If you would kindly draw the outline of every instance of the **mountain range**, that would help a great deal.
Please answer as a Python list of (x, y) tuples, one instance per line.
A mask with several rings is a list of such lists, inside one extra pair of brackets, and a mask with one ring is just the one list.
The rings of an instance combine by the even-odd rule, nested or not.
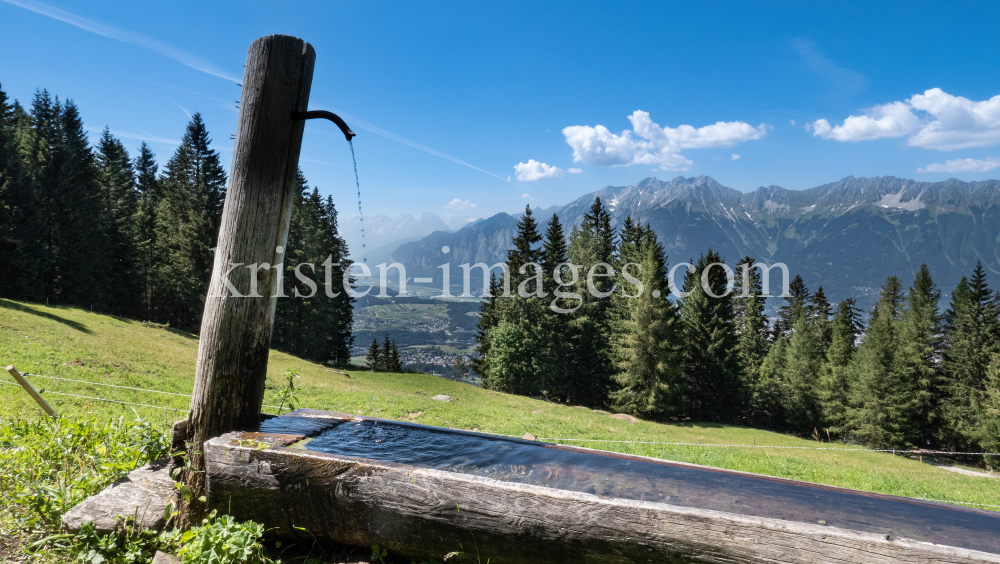
[[(711, 247), (732, 266), (745, 255), (767, 264), (783, 261), (793, 274), (801, 274), (811, 289), (822, 286), (831, 301), (853, 296), (862, 304), (870, 304), (888, 275), (898, 275), (907, 286), (922, 263), (926, 263), (945, 295), (981, 260), (993, 276), (1000, 272), (1000, 180), (965, 182), (955, 179), (932, 183), (892, 177), (848, 178), (806, 190), (789, 190), (774, 185), (743, 192), (724, 186), (707, 175), (666, 181), (650, 177), (630, 186), (608, 187), (585, 195), (566, 205), (535, 211), (541, 232), (553, 212), (558, 214), (568, 232), (570, 225), (578, 225), (596, 197), (602, 198), (616, 227), (629, 215), (651, 225), (664, 245), (671, 264), (690, 262)], [(516, 230), (517, 216), (501, 213), (453, 232), (442, 229), (419, 239), (400, 244), (388, 254), (389, 259), (403, 263), (411, 276), (441, 276), (437, 266), (450, 259), (453, 283), (462, 281), (458, 264), (480, 262), (491, 264), (503, 260)], [(777, 281), (772, 282), (772, 294), (781, 293)], [(451, 248), (448, 256), (441, 253), (443, 245)]]

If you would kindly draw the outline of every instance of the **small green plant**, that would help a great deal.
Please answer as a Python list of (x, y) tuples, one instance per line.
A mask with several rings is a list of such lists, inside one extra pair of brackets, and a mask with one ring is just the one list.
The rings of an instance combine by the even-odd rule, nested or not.
[[(192, 473), (201, 472), (192, 466), (191, 457), (187, 450), (172, 453), (173, 458), (182, 460), (182, 464), (173, 469), (171, 475), (172, 479), (175, 480), (175, 488), (180, 492), (183, 497), (185, 502), (190, 503), (193, 493), (192, 489), (180, 479), (183, 472)], [(174, 509), (172, 504), (168, 504), (167, 511), (171, 513), (170, 517), (177, 515), (172, 510)], [(201, 451), (191, 451), (191, 455), (200, 455)], [(203, 503), (207, 500), (201, 495), (198, 500)], [(185, 442), (185, 447), (190, 450), (190, 443)]]
[(263, 525), (250, 521), (239, 523), (230, 515), (218, 516), (214, 509), (201, 525), (182, 532), (176, 529), (162, 534), (159, 539), (164, 548), (171, 550), (185, 564), (235, 564), (252, 563), (269, 564), (274, 562), (265, 556), (264, 547), (261, 541), (265, 531)]
[[(87, 564), (142, 564), (150, 561), (157, 548), (157, 533), (134, 526), (134, 518), (131, 517), (123, 521), (116, 533), (101, 535), (97, 533), (92, 522), (85, 522), (81, 527), (81, 532), (74, 536), (62, 535), (56, 536), (69, 537), (71, 543), (67, 550), (75, 562)], [(37, 545), (51, 543), (55, 539), (51, 537), (34, 543)]]
[(279, 402), (278, 415), (280, 415), (284, 406), (287, 402), (289, 410), (294, 410), (296, 407), (296, 389), (293, 381), (300, 378), (298, 371), (294, 369), (289, 369), (285, 374), (286, 385), (279, 393)]

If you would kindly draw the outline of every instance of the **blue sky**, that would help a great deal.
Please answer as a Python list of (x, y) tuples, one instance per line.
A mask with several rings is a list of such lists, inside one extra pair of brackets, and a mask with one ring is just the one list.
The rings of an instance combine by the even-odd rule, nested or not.
[[(547, 208), (608, 185), (628, 185), (647, 177), (711, 175), (727, 186), (746, 191), (766, 184), (801, 190), (849, 176), (891, 175), (922, 180), (978, 180), (1000, 176), (1000, 46), (999, 3), (835, 2), (303, 2), (179, 3), (0, 0), (0, 85), (11, 95), (27, 103), (36, 87), (75, 101), (95, 136), (106, 125), (133, 149), (146, 139), (162, 164), (169, 158), (192, 112), (201, 111), (228, 167), (246, 48), (257, 37), (279, 32), (303, 37), (318, 51), (310, 106), (337, 112), (354, 128), (365, 214), (433, 213), (463, 219), (519, 210), (526, 202)], [(308, 178), (348, 216), (357, 208), (349, 149), (332, 123), (309, 123), (300, 162)]]

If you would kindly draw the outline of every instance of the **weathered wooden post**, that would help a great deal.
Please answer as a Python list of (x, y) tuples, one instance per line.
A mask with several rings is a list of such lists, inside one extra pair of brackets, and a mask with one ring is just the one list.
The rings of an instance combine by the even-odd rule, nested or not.
[[(194, 468), (205, 469), (200, 452), (206, 439), (258, 422), (262, 407), (273, 321), (290, 218), (304, 122), (292, 120), (292, 113), (307, 111), (315, 58), (314, 48), (300, 38), (274, 34), (254, 41), (248, 49), (234, 152), (209, 291), (202, 320), (196, 377), (187, 431)], [(197, 498), (204, 489), (203, 474), (191, 474), (185, 479), (194, 492), (193, 507), (198, 507)]]

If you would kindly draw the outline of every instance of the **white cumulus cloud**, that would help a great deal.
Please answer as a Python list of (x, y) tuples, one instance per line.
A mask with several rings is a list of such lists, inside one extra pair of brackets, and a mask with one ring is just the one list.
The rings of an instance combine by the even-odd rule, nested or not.
[(579, 174), (583, 172), (583, 170), (582, 169), (573, 167), (568, 169), (567, 168), (567, 172), (571, 174)]
[(628, 118), (632, 124), (632, 131), (626, 130), (619, 134), (612, 133), (604, 126), (572, 126), (562, 129), (568, 144), (573, 148), (574, 162), (610, 166), (627, 166), (635, 164), (656, 165), (663, 170), (688, 170), (694, 163), (679, 153), (686, 149), (729, 147), (747, 141), (759, 139), (767, 133), (765, 124), (755, 127), (743, 122), (722, 122), (698, 128), (683, 124), (676, 128), (662, 127), (652, 121), (648, 112), (637, 110)]
[(523, 199), (531, 198), (531, 195), (527, 193), (523, 193), (521, 196), (522, 200)]
[(949, 160), (943, 163), (933, 163), (924, 168), (917, 168), (917, 173), (940, 172), (956, 173), (969, 172), (987, 172), (995, 169), (1000, 168), (1000, 158), (988, 157), (982, 160), (968, 158)]
[(563, 169), (530, 159), (527, 163), (521, 162), (514, 166), (516, 180), (524, 182), (535, 181), (547, 179), (561, 178), (563, 175)]
[(973, 101), (963, 97), (951, 95), (938, 88), (933, 88), (902, 101), (876, 106), (864, 111), (862, 115), (847, 117), (842, 125), (832, 126), (825, 118), (806, 125), (815, 136), (842, 141), (862, 141), (888, 137), (908, 137), (906, 145), (939, 150), (954, 150), (975, 147), (993, 146), (1000, 142), (1000, 94), (984, 101)]
[(731, 160), (735, 161), (740, 159), (742, 157), (738, 154), (734, 153), (732, 154), (731, 155)]
[(461, 199), (455, 198), (443, 207), (456, 210), (463, 209), (476, 208), (477, 204), (471, 202), (467, 199)]

